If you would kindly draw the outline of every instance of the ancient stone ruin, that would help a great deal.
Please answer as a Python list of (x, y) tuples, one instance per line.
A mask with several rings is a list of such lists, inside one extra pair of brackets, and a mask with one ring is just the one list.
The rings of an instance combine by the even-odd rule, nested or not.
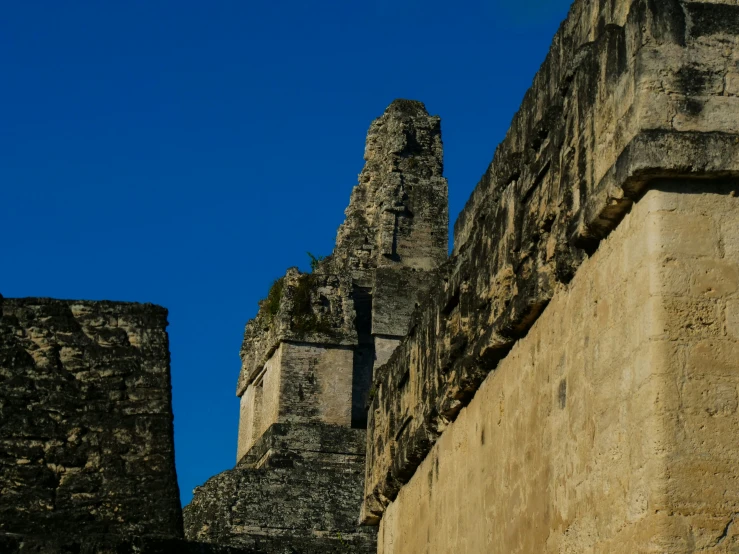
[(366, 410), (374, 368), (384, 363), (405, 335), (411, 314), (426, 290), (432, 273), (447, 258), (447, 183), (443, 176), (440, 118), (429, 116), (422, 103), (398, 99), (370, 126), (365, 154), (366, 164), (354, 189), (331, 257), (315, 262), (312, 273), (304, 274), (293, 268), (273, 285), (256, 318), (247, 324), (241, 355), (243, 363), (236, 390), (241, 402), (237, 467), (215, 477), (196, 490), (192, 503), (185, 509), (186, 538), (239, 547), (260, 547), (275, 553), (290, 548), (302, 553), (375, 552), (375, 528), (358, 526), (365, 468)]
[(386, 365), (376, 370), (369, 425), (363, 522), (380, 525), (378, 552), (388, 554), (427, 552), (726, 552), (739, 550), (739, 529), (733, 524), (739, 505), (739, 452), (732, 438), (739, 427), (739, 198), (739, 6), (736, 2), (576, 0), (507, 135), (456, 224), (453, 254), (435, 281), (427, 303), (415, 312), (409, 334)]
[(443, 172), (440, 122), (419, 102), (398, 99), (370, 126), (362, 171), (332, 253), (304, 274), (293, 268), (274, 284), (245, 332), (237, 390), (241, 407), (236, 466), (198, 486), (192, 503), (181, 511), (174, 468), (166, 311), (152, 305), (0, 298), (0, 552), (53, 554), (168, 553), (438, 553), (739, 552), (739, 451), (734, 440), (739, 420), (739, 4), (731, 0), (576, 0), (506, 137), (456, 223), (452, 256), (447, 256), (447, 185)]

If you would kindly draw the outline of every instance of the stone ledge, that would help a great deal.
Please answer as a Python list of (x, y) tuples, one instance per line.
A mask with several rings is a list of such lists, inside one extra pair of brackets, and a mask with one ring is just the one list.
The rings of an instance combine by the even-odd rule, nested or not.
[[(210, 542), (237, 547), (252, 547), (257, 539), (265, 544), (296, 545), (297, 551), (306, 554), (325, 552), (374, 552), (376, 530), (357, 526), (365, 464), (361, 458), (355, 462), (327, 468), (314, 465), (298, 467), (274, 467), (255, 469), (241, 467), (221, 473), (194, 490), (193, 502), (184, 509), (186, 539), (197, 541)], [(270, 545), (270, 554), (283, 552)]]
[(0, 534), (0, 551), (4, 554), (281, 554), (275, 550), (265, 550), (257, 548), (234, 548), (212, 544), (187, 541), (180, 539), (135, 538), (118, 538), (109, 536), (89, 537), (79, 541), (66, 541), (57, 537), (26, 536), (5, 534)]
[(267, 463), (267, 458), (277, 456), (286, 464), (289, 460), (290, 465), (299, 465), (309, 462), (328, 463), (338, 456), (363, 462), (365, 454), (366, 429), (353, 429), (342, 426), (317, 423), (304, 424), (282, 423), (274, 423), (267, 429), (239, 462), (240, 467), (255, 468)]

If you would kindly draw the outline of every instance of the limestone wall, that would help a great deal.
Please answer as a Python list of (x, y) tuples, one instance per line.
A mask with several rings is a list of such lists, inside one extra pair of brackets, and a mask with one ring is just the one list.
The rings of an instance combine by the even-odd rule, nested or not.
[(179, 495), (175, 471), (166, 309), (151, 305), (42, 299), (0, 299), (0, 533), (53, 541), (137, 535), (176, 538), (183, 535)]
[(348, 348), (288, 343), (282, 343), (282, 377), (281, 400), (278, 417), (281, 422), (303, 423), (319, 422), (350, 427), (351, 422), (353, 350)]
[(560, 286), (569, 283), (581, 265), (655, 179), (667, 177), (716, 178), (739, 175), (739, 98), (733, 88), (739, 59), (739, 4), (672, 0), (576, 0), (554, 39), (551, 49), (496, 155), (456, 224), (454, 254), (441, 270), (424, 306), (415, 312), (408, 335), (385, 365), (376, 371), (368, 437), (368, 465), (363, 521), (377, 524), (386, 507), (414, 474), (434, 444), (516, 342), (525, 336)]
[(237, 462), (243, 457), (270, 425), (277, 422), (279, 417), (282, 353), (282, 349), (278, 348), (264, 365), (261, 375), (246, 388), (240, 399), (240, 408), (239, 431), (237, 447)]
[[(739, 549), (739, 529), (733, 523), (739, 508), (739, 445), (734, 439), (739, 423), (739, 329), (736, 316), (739, 296), (739, 181), (723, 185), (663, 181), (647, 194), (591, 258), (584, 262), (569, 285), (560, 287), (534, 326), (483, 383), (474, 398), (447, 429), (385, 512), (380, 528), (378, 553), (387, 554), (482, 552), (488, 553), (671, 552), (732, 552)], [(414, 380), (408, 384), (409, 394), (420, 399)]]

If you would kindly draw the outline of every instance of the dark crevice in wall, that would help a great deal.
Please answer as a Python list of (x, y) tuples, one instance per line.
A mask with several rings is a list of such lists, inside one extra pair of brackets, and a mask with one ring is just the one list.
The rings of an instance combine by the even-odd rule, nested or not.
[(372, 334), (372, 293), (370, 288), (355, 285), (352, 294), (356, 317), (354, 323), (358, 338), (358, 343), (354, 351), (353, 364), (352, 393), (352, 411), (351, 424), (352, 428), (367, 429), (367, 403), (369, 391), (371, 387), (375, 354), (374, 340)]

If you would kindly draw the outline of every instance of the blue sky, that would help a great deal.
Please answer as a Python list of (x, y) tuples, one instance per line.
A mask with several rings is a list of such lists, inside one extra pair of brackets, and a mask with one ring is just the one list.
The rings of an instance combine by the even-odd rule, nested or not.
[(361, 169), (365, 133), (370, 123), (395, 97), (422, 100), (431, 113), (441, 115), (452, 222), (487, 167), (569, 6), (569, 0), (472, 1), (454, 2), (437, 0), (249, 1), (134, 0), (103, 2), (84, 0), (64, 2), (27, 0), (4, 4), (0, 21), (0, 165), (0, 292), (7, 297), (36, 296), (153, 302), (169, 308), (178, 473), (184, 504), (190, 501), (192, 488), (234, 464), (238, 410), (235, 388), (243, 329), (273, 280), (291, 266), (310, 267), (306, 250), (322, 256), (330, 252), (352, 188)]

